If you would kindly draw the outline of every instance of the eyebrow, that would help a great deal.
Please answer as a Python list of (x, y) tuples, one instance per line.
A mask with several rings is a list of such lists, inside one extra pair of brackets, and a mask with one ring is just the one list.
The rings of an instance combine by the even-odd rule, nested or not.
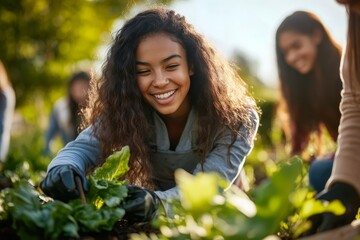
[[(174, 54), (170, 55), (171, 56), (164, 58), (166, 59), (161, 60), (161, 64), (162, 63), (166, 62), (174, 58), (182, 58), (181, 55), (177, 54)], [(150, 65), (149, 63), (140, 61), (136, 61), (136, 64), (139, 65)]]

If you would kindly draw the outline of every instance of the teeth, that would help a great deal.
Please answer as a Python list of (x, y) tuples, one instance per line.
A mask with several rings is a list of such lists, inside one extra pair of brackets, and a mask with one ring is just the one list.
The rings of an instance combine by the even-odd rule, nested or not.
[(160, 99), (165, 99), (172, 95), (175, 91), (175, 90), (171, 91), (166, 93), (153, 95), (157, 98)]

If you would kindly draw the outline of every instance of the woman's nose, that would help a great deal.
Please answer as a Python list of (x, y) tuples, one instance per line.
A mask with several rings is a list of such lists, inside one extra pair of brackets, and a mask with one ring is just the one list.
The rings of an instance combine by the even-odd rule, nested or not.
[(153, 84), (153, 86), (160, 87), (162, 87), (168, 84), (169, 82), (167, 75), (165, 74), (161, 71), (157, 71), (154, 77)]

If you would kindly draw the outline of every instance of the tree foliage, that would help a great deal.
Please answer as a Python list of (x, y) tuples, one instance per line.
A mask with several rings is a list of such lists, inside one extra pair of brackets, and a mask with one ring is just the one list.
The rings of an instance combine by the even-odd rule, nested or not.
[(151, 1), (139, 0), (41, 0), (2, 0), (0, 4), (0, 27), (1, 31), (0, 44), (0, 58), (5, 65), (16, 92), (18, 104), (22, 104), (30, 95), (39, 90), (45, 92), (64, 84), (75, 66), (79, 66), (80, 62), (96, 60), (96, 52), (100, 44), (104, 42), (106, 36), (110, 37), (111, 28), (115, 20), (122, 17), (135, 5), (141, 3), (168, 3), (172, 0), (155, 0)]

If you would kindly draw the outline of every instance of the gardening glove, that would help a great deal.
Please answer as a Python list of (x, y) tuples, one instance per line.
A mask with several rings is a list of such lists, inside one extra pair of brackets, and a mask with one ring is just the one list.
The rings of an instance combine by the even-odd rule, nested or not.
[(344, 225), (348, 224), (354, 220), (360, 206), (360, 197), (356, 190), (350, 185), (346, 183), (341, 182), (337, 182), (332, 185), (330, 189), (325, 190), (319, 193), (319, 194), (316, 198), (319, 200), (329, 201), (338, 200), (344, 205), (346, 209), (344, 215), (334, 215), (333, 213), (327, 212), (309, 217), (312, 224), (311, 229), (304, 234), (306, 236), (314, 234), (317, 232), (321, 232), (336, 228)]
[(79, 192), (77, 188), (75, 180), (75, 176), (79, 176), (81, 180), (83, 189), (85, 192), (89, 190), (89, 184), (86, 178), (85, 173), (79, 170), (75, 167), (71, 165), (59, 165), (51, 169), (47, 174), (44, 180), (40, 183), (40, 187), (45, 194), (55, 199), (67, 202), (72, 199), (79, 198)]
[(160, 205), (161, 201), (157, 195), (153, 192), (137, 186), (133, 185), (127, 185), (128, 192), (128, 196), (125, 198), (125, 202), (123, 206), (122, 206), (125, 211), (125, 215), (124, 217), (128, 222), (132, 224), (132, 223), (147, 222), (154, 218)]

